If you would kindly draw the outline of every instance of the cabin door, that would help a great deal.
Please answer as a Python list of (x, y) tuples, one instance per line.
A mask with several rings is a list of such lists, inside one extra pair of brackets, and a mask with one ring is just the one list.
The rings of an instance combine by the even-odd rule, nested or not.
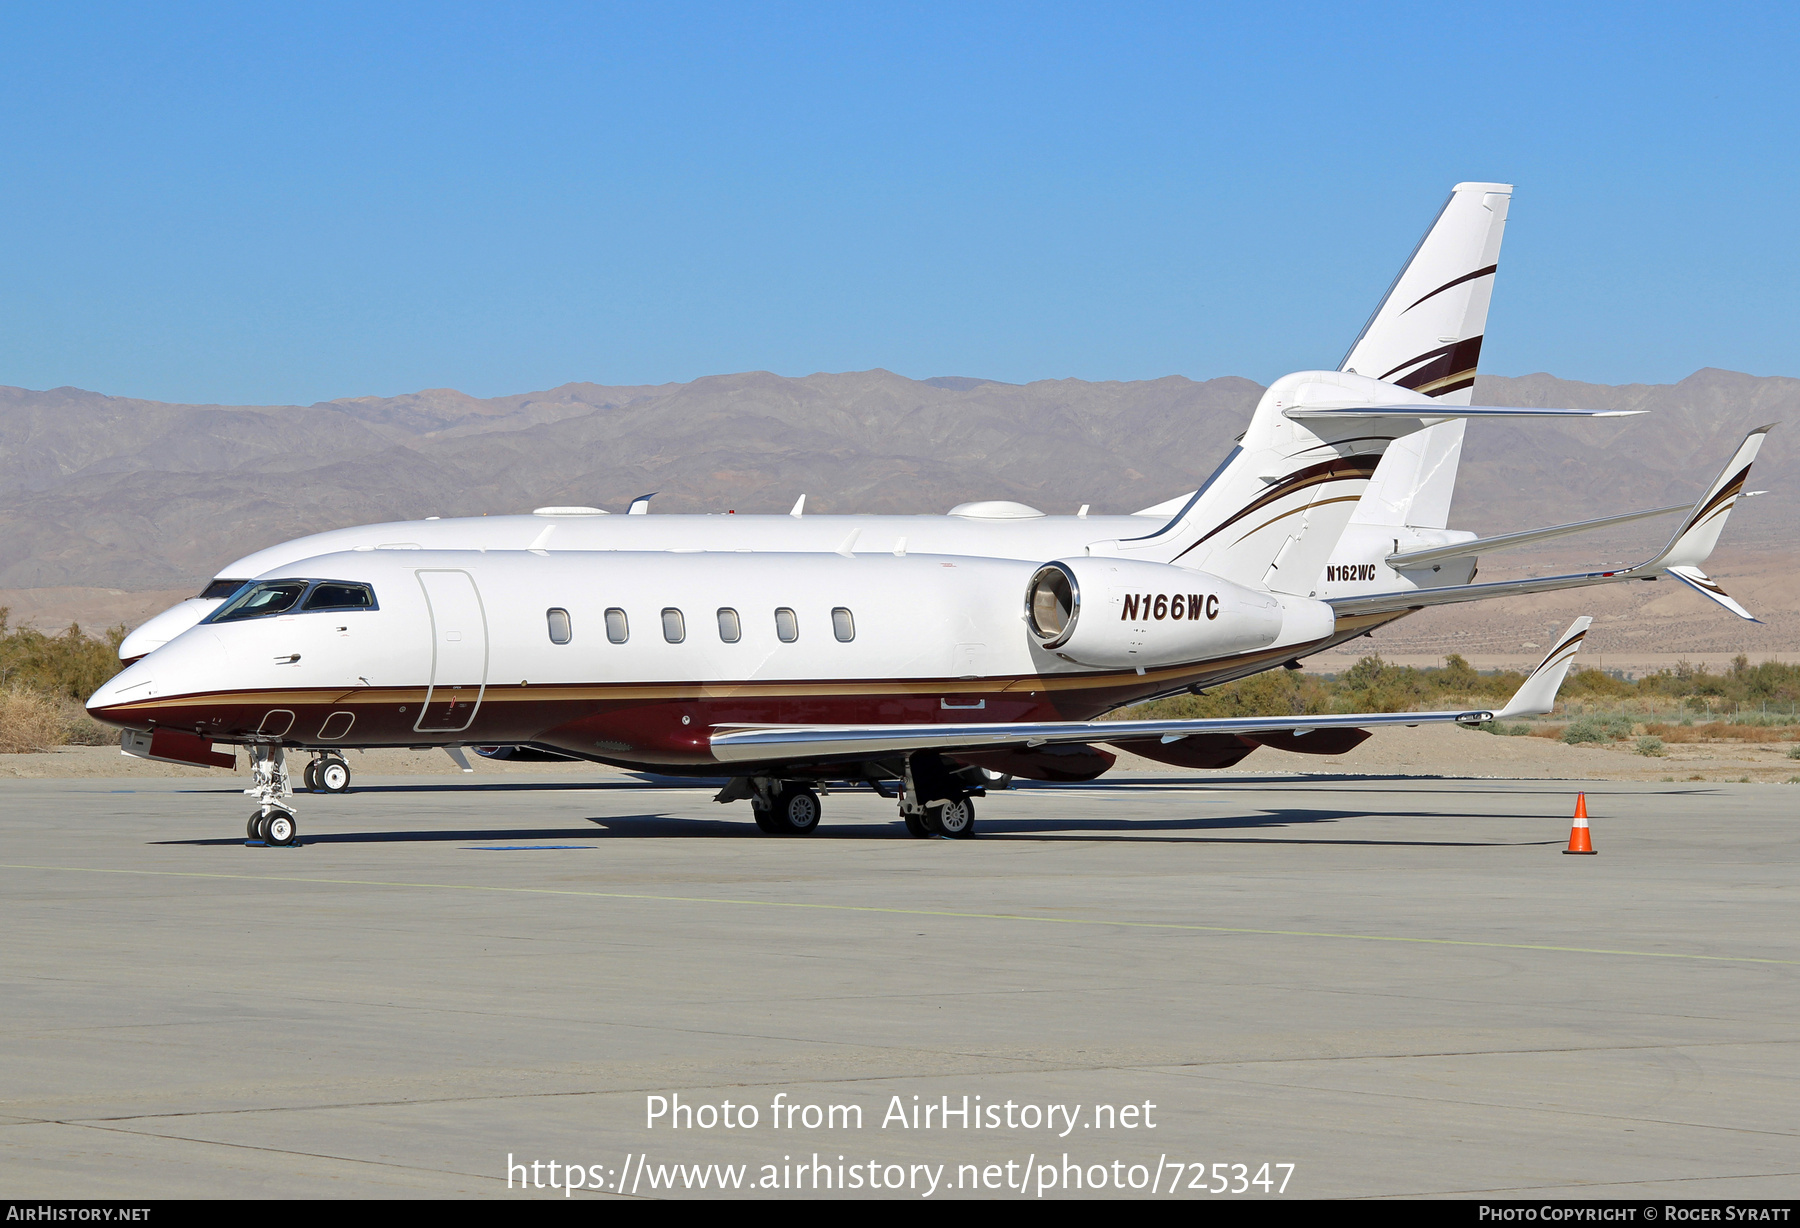
[(470, 726), (480, 705), (485, 687), (489, 653), (487, 626), (480, 596), (472, 576), (464, 570), (417, 570), (416, 574), (428, 603), (432, 648), (430, 685), (415, 730), (422, 733), (461, 732)]

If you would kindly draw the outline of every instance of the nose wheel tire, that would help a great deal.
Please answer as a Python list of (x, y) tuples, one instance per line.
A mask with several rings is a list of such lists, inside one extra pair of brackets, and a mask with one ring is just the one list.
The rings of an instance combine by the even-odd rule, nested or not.
[(925, 824), (931, 834), (953, 838), (966, 838), (974, 834), (975, 823), (972, 799), (966, 798), (926, 807)]
[(255, 834), (252, 838), (261, 840), (264, 844), (274, 847), (291, 847), (298, 844), (298, 832), (294, 816), (289, 812), (277, 809), (265, 815), (260, 813), (252, 817), (252, 824)]
[(781, 789), (771, 800), (772, 804), (768, 808), (756, 807), (754, 811), (759, 828), (771, 834), (794, 836), (810, 834), (816, 830), (822, 817), (822, 807), (818, 794), (812, 789), (802, 786), (792, 786)]

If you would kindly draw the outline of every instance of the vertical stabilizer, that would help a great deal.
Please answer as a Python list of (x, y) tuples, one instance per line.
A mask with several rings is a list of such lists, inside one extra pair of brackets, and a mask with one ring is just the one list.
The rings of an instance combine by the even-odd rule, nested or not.
[(1291, 373), (1268, 387), (1234, 453), (1165, 526), (1143, 538), (1089, 547), (1093, 552), (1144, 558), (1198, 568), (1248, 586), (1299, 595), (1316, 595), (1344, 534), (1359, 506), (1384, 530), (1366, 532), (1368, 551), (1397, 537), (1386, 526), (1445, 526), (1463, 441), (1464, 421), (1344, 416), (1340, 420), (1303, 414), (1310, 406), (1396, 408), (1418, 405), (1468, 407), (1511, 190), (1510, 184), (1459, 183), (1365, 326), (1339, 370)]
[(1339, 369), (1400, 385), (1449, 404), (1469, 405), (1512, 188), (1507, 184), (1458, 183), (1437, 218), (1346, 355)]

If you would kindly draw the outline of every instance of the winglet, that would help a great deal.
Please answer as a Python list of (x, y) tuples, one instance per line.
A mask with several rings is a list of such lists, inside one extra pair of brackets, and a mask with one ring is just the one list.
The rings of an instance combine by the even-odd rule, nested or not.
[(1545, 714), (1552, 711), (1557, 693), (1593, 620), (1589, 615), (1578, 618), (1557, 641), (1543, 660), (1531, 673), (1502, 710), (1495, 714), (1495, 719), (1505, 719), (1525, 715)]
[(802, 517), (806, 496), (803, 492), (797, 500), (790, 512), (789, 515), (796, 518)]
[(1740, 604), (1726, 593), (1720, 585), (1695, 566), (1678, 564), (1666, 567), (1668, 574), (1747, 621), (1761, 623)]
[(1661, 554), (1638, 570), (1669, 569), (1680, 567), (1696, 568), (1706, 560), (1716, 545), (1729, 514), (1742, 494), (1750, 469), (1773, 423), (1756, 428), (1748, 433), (1737, 450), (1702, 497)]
[(632, 500), (628, 508), (628, 515), (643, 515), (648, 514), (650, 501), (658, 491), (639, 496)]

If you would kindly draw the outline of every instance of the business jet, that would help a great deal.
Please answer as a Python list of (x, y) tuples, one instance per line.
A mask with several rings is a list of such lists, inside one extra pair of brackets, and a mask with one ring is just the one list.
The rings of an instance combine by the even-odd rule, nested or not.
[[(222, 567), (201, 593), (146, 621), (121, 642), (120, 658), (133, 662), (203, 620), (251, 579), (304, 559), (355, 549), (738, 551), (803, 553), (877, 549), (1039, 561), (1082, 550), (1092, 541), (1137, 539), (1161, 529), (1203, 494), (1207, 509), (1223, 514), (1256, 503), (1278, 513), (1329, 489), (1327, 501), (1307, 512), (1310, 554), (1344, 522), (1386, 451), (1396, 448), (1379, 519), (1408, 550), (1449, 545), (1475, 536), (1445, 530), (1465, 425), (1462, 418), (1444, 418), (1432, 429), (1287, 431), (1278, 411), (1308, 400), (1341, 405), (1387, 400), (1469, 406), (1512, 189), (1505, 184), (1459, 183), (1336, 371), (1291, 374), (1266, 391), (1250, 432), (1203, 486), (1130, 515), (1048, 514), (1017, 502), (993, 500), (960, 504), (942, 515), (808, 515), (803, 493), (786, 514), (651, 515), (651, 495), (634, 499), (623, 516), (587, 506), (549, 506), (524, 514), (392, 522), (331, 530), (255, 551)], [(1548, 416), (1558, 411), (1480, 410), (1481, 416)], [(1266, 553), (1260, 542), (1237, 552), (1246, 559)], [(1295, 555), (1282, 561), (1290, 572), (1302, 561)]]
[[(747, 800), (764, 831), (801, 835), (819, 824), (817, 781), (855, 779), (895, 791), (912, 833), (967, 836), (988, 773), (1057, 780), (1093, 779), (1115, 762), (1109, 746), (1188, 767), (1229, 767), (1260, 745), (1341, 754), (1381, 725), (1494, 719), (1478, 711), (1143, 722), (1095, 720), (1125, 703), (1220, 683), (1293, 662), (1426, 606), (1670, 575), (1748, 618), (1701, 570), (1742, 490), (1767, 428), (1752, 431), (1661, 552), (1635, 567), (1476, 585), (1476, 555), (1672, 510), (1659, 509), (1487, 539), (1443, 527), (1468, 417), (1616, 416), (1592, 411), (1468, 406), (1508, 194), (1503, 185), (1460, 185), (1337, 372), (1301, 372), (1271, 384), (1234, 452), (1200, 489), (1148, 516), (798, 517), (759, 538), (752, 517), (521, 517), (450, 523), (429, 541), (371, 542), (363, 529), (301, 540), (287, 561), (249, 556), (253, 571), (191, 626), (144, 653), (88, 701), (95, 718), (120, 726), (127, 754), (228, 767), (216, 744), (248, 746), (253, 762), (251, 836), (276, 845), (297, 839), (286, 751), (325, 748), (333, 772), (346, 747), (524, 745), (589, 760), (676, 774), (730, 777), (718, 801)], [(1588, 623), (1579, 619), (1498, 716), (1547, 711)], [(634, 519), (680, 523), (651, 531), (613, 529)]]

